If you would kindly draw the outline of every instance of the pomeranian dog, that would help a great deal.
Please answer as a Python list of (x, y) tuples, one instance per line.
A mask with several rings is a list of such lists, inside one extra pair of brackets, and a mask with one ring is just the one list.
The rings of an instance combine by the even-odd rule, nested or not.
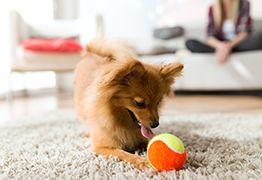
[(144, 63), (139, 61), (134, 51), (126, 45), (117, 41), (110, 41), (97, 38), (87, 45), (85, 54), (76, 67), (74, 76), (76, 109), (79, 119), (85, 123), (89, 128), (89, 132), (85, 137), (91, 137), (91, 150), (108, 158), (116, 156), (122, 161), (130, 162), (135, 167), (141, 170), (151, 167), (148, 161), (145, 157), (143, 157), (132, 154), (135, 150), (142, 149), (146, 149), (147, 143), (154, 135), (151, 128), (156, 128), (159, 124), (159, 108), (164, 95), (174, 94), (172, 87), (176, 77), (180, 76), (184, 65), (179, 62), (175, 62), (164, 66), (162, 62), (154, 65)]

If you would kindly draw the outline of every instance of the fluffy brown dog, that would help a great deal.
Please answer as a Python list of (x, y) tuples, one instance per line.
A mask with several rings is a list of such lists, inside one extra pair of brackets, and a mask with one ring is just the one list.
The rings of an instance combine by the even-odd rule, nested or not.
[(179, 76), (183, 67), (182, 63), (176, 62), (172, 63), (165, 66), (161, 63), (153, 65), (143, 63), (135, 59), (136, 55), (133, 51), (122, 43), (115, 41), (108, 41), (101, 39), (97, 39), (88, 44), (86, 54), (76, 67), (74, 80), (75, 86), (75, 98), (76, 108), (79, 118), (90, 127), (90, 132), (86, 136), (90, 136), (92, 143), (91, 150), (99, 154), (106, 155), (107, 159), (116, 155), (120, 160), (129, 162), (137, 168), (142, 170), (150, 166), (146, 158), (129, 153), (141, 148), (146, 148), (149, 139), (154, 136), (151, 130), (159, 125), (159, 114), (158, 110), (161, 104), (161, 101), (164, 95), (172, 94), (172, 89), (171, 87), (174, 82), (175, 77)]

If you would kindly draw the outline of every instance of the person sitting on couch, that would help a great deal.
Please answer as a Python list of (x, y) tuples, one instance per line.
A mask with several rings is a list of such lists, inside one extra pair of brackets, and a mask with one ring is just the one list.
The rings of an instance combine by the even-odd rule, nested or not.
[(214, 4), (209, 9), (208, 17), (207, 36), (206, 44), (195, 40), (186, 40), (186, 46), (191, 52), (204, 53), (215, 53), (218, 61), (221, 64), (225, 63), (227, 59), (231, 52), (236, 52), (254, 50), (262, 49), (262, 33), (250, 36), (252, 28), (252, 20), (250, 16), (250, 5), (249, 1), (245, 0), (216, 0)]

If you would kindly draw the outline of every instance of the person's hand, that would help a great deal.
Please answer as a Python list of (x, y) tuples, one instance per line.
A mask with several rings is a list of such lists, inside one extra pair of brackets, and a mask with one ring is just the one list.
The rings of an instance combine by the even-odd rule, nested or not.
[(221, 64), (225, 63), (228, 57), (231, 52), (232, 49), (229, 42), (221, 42), (217, 48), (216, 49), (215, 54), (219, 63)]

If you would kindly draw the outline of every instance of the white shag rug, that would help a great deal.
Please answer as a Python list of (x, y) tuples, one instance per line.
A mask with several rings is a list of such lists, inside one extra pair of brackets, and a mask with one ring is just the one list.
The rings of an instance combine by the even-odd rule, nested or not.
[[(232, 114), (188, 114), (172, 116), (162, 116), (160, 126), (154, 131), (156, 134), (165, 132), (174, 134), (182, 140), (187, 151), (188, 159), (182, 169), (178, 171), (160, 172), (153, 170), (140, 171), (134, 168), (129, 164), (122, 162), (115, 158), (109, 160), (100, 155), (98, 156), (90, 150), (90, 139), (79, 137), (88, 131), (87, 128), (78, 121), (74, 110), (58, 110), (50, 112), (18, 121), (10, 122), (0, 126), (0, 179), (104, 179), (129, 179), (140, 180), (151, 179), (197, 179), (201, 180), (210, 179), (262, 179), (262, 115)], [(146, 156), (146, 152), (135, 152), (142, 156)]]

